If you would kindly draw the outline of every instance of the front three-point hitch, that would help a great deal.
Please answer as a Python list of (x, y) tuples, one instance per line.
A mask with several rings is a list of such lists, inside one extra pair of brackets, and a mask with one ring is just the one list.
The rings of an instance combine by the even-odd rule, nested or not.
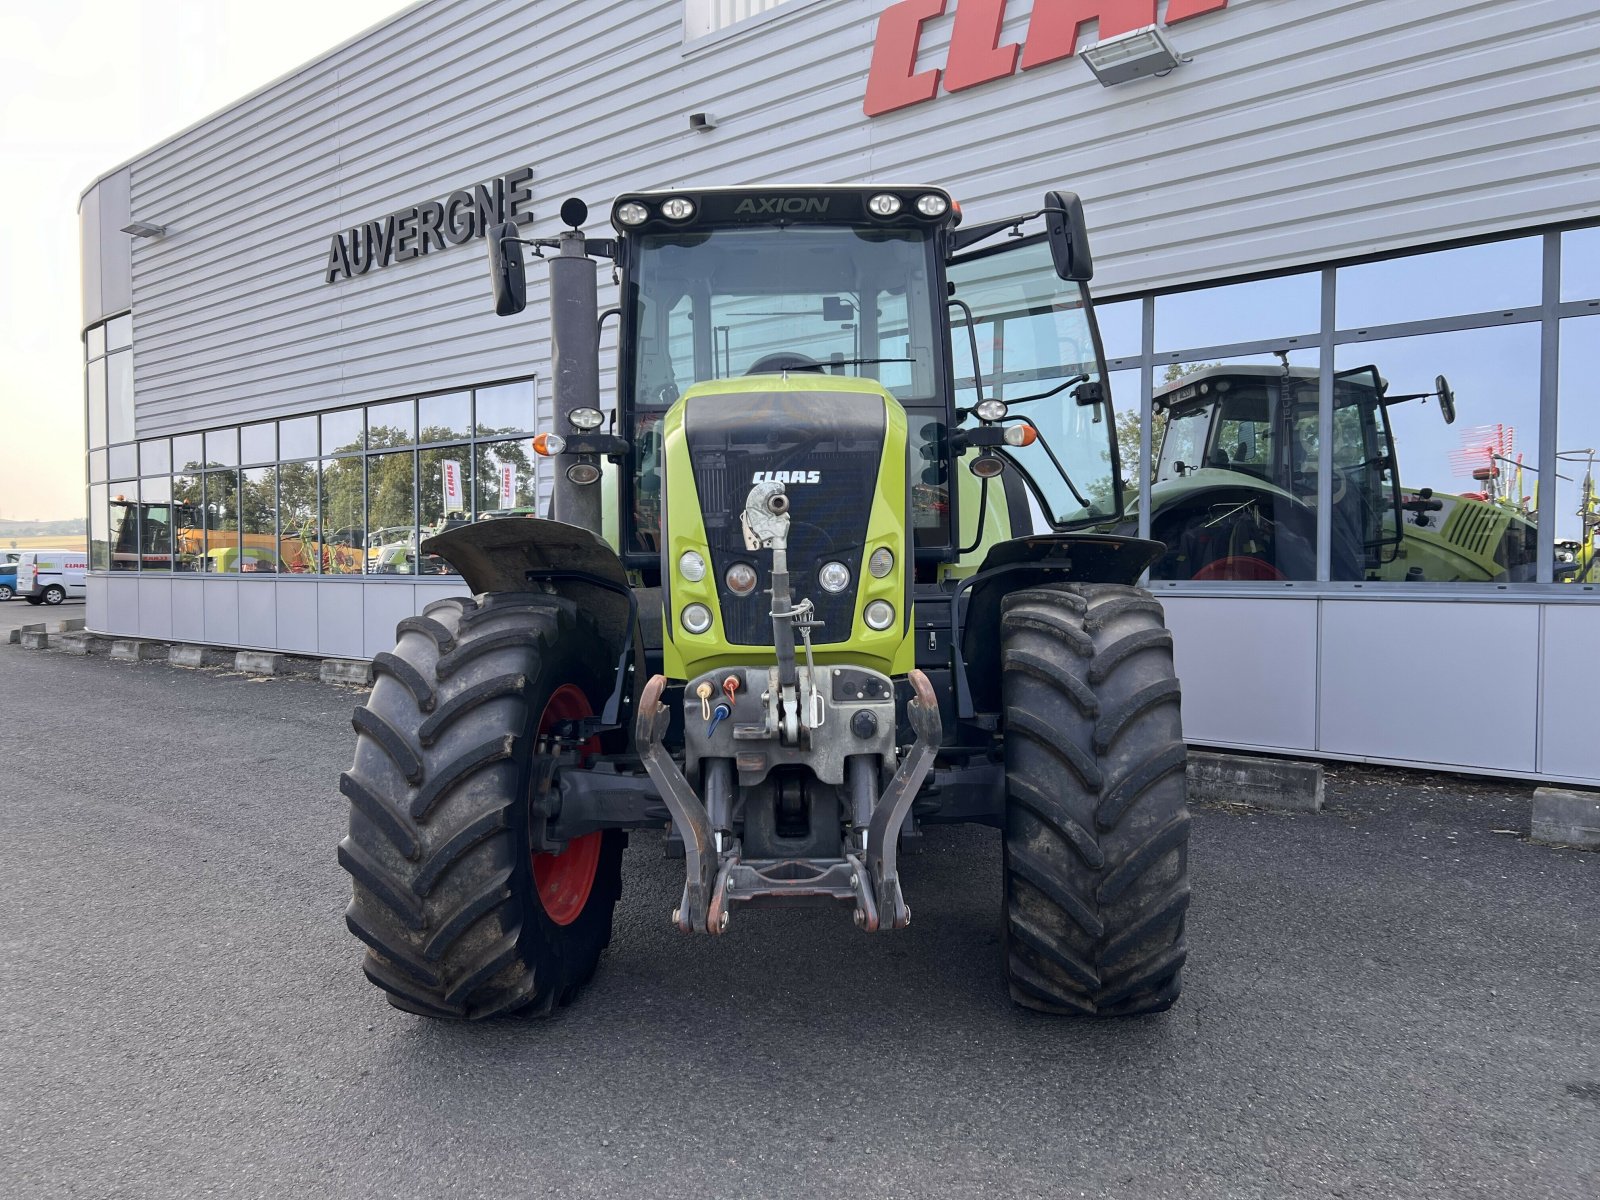
[[(855, 810), (854, 832), (837, 856), (745, 857), (725, 825), (732, 808), (734, 771), (761, 766), (774, 747), (706, 761), (704, 801), (662, 744), (672, 716), (662, 698), (667, 680), (658, 674), (645, 685), (638, 716), (637, 743), (646, 770), (665, 801), (685, 846), (686, 882), (672, 921), (683, 932), (723, 933), (728, 928), (731, 906), (809, 898), (831, 899), (851, 904), (856, 925), (869, 932), (906, 927), (912, 918), (898, 876), (898, 837), (941, 742), (941, 724), (937, 700), (926, 675), (913, 669), (908, 715), (916, 737), (880, 795), (875, 775), (860, 758), (846, 773), (849, 797)], [(729, 736), (753, 743), (767, 734), (763, 725), (733, 723)], [(854, 693), (861, 688), (863, 672), (838, 668), (832, 676)], [(894, 728), (892, 688), (885, 688), (883, 699), (889, 711), (884, 724), (890, 737)], [(760, 696), (751, 696), (742, 703), (761, 704)], [(752, 668), (748, 675), (769, 674)]]

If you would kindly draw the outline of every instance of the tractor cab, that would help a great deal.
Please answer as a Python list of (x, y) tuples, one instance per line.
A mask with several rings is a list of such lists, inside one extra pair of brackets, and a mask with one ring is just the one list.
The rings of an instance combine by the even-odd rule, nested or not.
[[(878, 395), (907, 427), (913, 552), (919, 581), (930, 582), (965, 544), (970, 552), (1017, 533), (1076, 527), (1116, 513), (1120, 503), (1103, 367), (1084, 283), (1061, 274), (1072, 253), (1069, 223), (1057, 222), (1056, 233), (1024, 231), (1028, 217), (966, 230), (949, 194), (934, 188), (814, 187), (626, 193), (612, 205), (622, 273), (619, 417), (634, 448), (620, 506), (624, 560), (653, 580), (662, 549), (663, 420), (691, 391), (721, 410), (790, 392), (792, 413), (759, 408), (772, 420), (756, 423), (774, 452), (741, 464), (785, 483), (797, 504), (827, 496), (823, 510), (861, 507), (865, 495), (843, 495), (844, 478), (862, 479), (863, 464), (849, 465), (846, 443), (817, 444), (814, 431), (776, 451), (785, 422), (809, 429), (833, 390), (855, 398), (841, 402), (845, 412), (866, 411)], [(1006, 513), (1003, 531), (980, 518), (996, 506)], [(1089, 270), (1086, 242), (1079, 236), (1078, 273)]]
[[(1312, 368), (1221, 364), (1201, 368), (1156, 391), (1152, 406), (1163, 429), (1152, 488), (1151, 534), (1168, 547), (1151, 576), (1166, 579), (1271, 581), (1316, 579), (1316, 510), (1324, 495), (1330, 505), (1332, 579), (1405, 581), (1526, 580), (1532, 577), (1536, 537), (1534, 524), (1518, 506), (1488, 493), (1448, 493), (1426, 486), (1402, 487), (1389, 409), (1400, 403), (1435, 400), (1446, 425), (1456, 420), (1455, 395), (1447, 379), (1437, 376), (1432, 392), (1395, 394), (1373, 365), (1334, 374), (1331, 477), (1324, 492), (1320, 477), (1320, 373)], [(1499, 466), (1487, 463), (1476, 476), (1492, 485)]]
[[(1151, 492), (1153, 535), (1168, 544), (1168, 552), (1152, 572), (1155, 578), (1215, 580), (1315, 579), (1315, 512), (1320, 493), (1320, 372), (1312, 367), (1219, 364), (1200, 368), (1156, 391), (1152, 406), (1163, 429)], [(1333, 514), (1331, 551), (1335, 578), (1365, 578), (1394, 560), (1403, 535), (1405, 504), (1423, 502), (1401, 494), (1388, 406), (1422, 396), (1391, 396), (1375, 366), (1335, 374), (1331, 495)], [(1441, 376), (1436, 394), (1453, 420), (1453, 394)]]

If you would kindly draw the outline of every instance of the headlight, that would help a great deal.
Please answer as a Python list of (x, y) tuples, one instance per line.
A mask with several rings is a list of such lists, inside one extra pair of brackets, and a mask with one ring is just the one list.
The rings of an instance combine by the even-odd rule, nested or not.
[(701, 554), (693, 550), (688, 550), (681, 555), (678, 564), (680, 573), (684, 579), (690, 582), (698, 582), (704, 579), (706, 572), (706, 563)]
[(584, 432), (592, 431), (600, 427), (604, 421), (604, 414), (598, 409), (586, 407), (572, 409), (569, 415), (569, 421), (574, 428)]
[(942, 216), (948, 209), (949, 205), (945, 197), (935, 194), (927, 194), (919, 197), (915, 205), (921, 214), (930, 218)]
[(880, 193), (871, 197), (868, 202), (868, 208), (872, 213), (881, 217), (888, 217), (896, 214), (902, 209), (902, 203), (898, 196), (887, 193)]
[(824, 564), (818, 571), (818, 580), (823, 589), (833, 595), (844, 591), (850, 586), (851, 574), (847, 565), (837, 561), (831, 561)]
[(736, 562), (729, 567), (725, 574), (725, 583), (729, 590), (740, 596), (745, 596), (753, 592), (758, 582), (758, 576), (753, 566), (744, 562)]
[(566, 476), (571, 482), (581, 485), (589, 485), (597, 482), (601, 476), (601, 471), (599, 467), (591, 463), (580, 461), (569, 466), (566, 472)]
[(1008, 407), (1003, 401), (996, 399), (986, 399), (979, 402), (975, 407), (974, 411), (981, 420), (988, 422), (1000, 421), (1008, 414)]
[(894, 554), (886, 547), (880, 547), (872, 553), (869, 559), (868, 568), (873, 577), (881, 579), (889, 575), (894, 565)]
[(662, 214), (670, 220), (686, 220), (693, 216), (695, 209), (693, 202), (683, 197), (671, 197), (662, 204)]
[(649, 215), (648, 210), (641, 204), (634, 202), (628, 202), (619, 206), (616, 212), (617, 220), (625, 225), (636, 226), (645, 222)]
[(863, 614), (865, 622), (871, 629), (878, 631), (887, 630), (895, 621), (895, 610), (889, 602), (880, 599), (870, 602), (866, 607)]
[(710, 609), (703, 604), (695, 603), (687, 606), (683, 609), (681, 617), (683, 625), (687, 632), (697, 635), (706, 633), (712, 626), (712, 615)]

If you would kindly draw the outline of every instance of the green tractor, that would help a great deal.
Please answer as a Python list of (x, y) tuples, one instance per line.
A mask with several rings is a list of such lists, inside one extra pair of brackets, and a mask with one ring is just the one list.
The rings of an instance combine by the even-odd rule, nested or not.
[[(1206, 366), (1161, 388), (1153, 395), (1153, 410), (1166, 418), (1151, 493), (1151, 534), (1168, 548), (1150, 574), (1156, 579), (1276, 581), (1316, 579), (1320, 372), (1284, 364)], [(1487, 493), (1450, 494), (1402, 486), (1388, 409), (1398, 403), (1437, 399), (1445, 423), (1456, 420), (1454, 392), (1441, 374), (1433, 392), (1393, 395), (1373, 365), (1335, 374), (1334, 389), (1330, 555), (1334, 580), (1529, 581), (1535, 579), (1536, 525), (1516, 504)], [(1500, 466), (1486, 463), (1478, 475), (1491, 488)]]
[[(375, 656), (371, 699), (355, 712), (356, 758), (340, 784), (351, 810), (338, 857), (355, 881), (346, 923), (366, 946), (365, 973), (402, 1010), (449, 1019), (552, 1010), (589, 980), (611, 935), (628, 832), (650, 829), (684, 860), (684, 886), (661, 907), (684, 935), (724, 935), (747, 907), (793, 904), (842, 909), (868, 934), (904, 928), (913, 916), (899, 846), (930, 823), (982, 822), (1003, 830), (1006, 973), (1015, 1002), (1054, 1014), (1113, 1016), (1163, 1011), (1179, 996), (1188, 897), (1185, 755), (1171, 645), (1159, 604), (1134, 584), (1163, 550), (1158, 543), (1088, 531), (1123, 511), (1106, 372), (1087, 287), (1093, 265), (1078, 197), (1053, 191), (1036, 212), (968, 227), (941, 188), (739, 187), (622, 195), (611, 210), (616, 238), (584, 238), (585, 205), (568, 200), (559, 237), (527, 240), (509, 223), (489, 231), (497, 313), (526, 306), (524, 246), (549, 259), (555, 427), (534, 442), (555, 466), (552, 517), (474, 522), (429, 538), (420, 549), (450, 561), (473, 591), (399, 623), (395, 650)], [(621, 291), (615, 412), (600, 408), (596, 259), (614, 265)]]

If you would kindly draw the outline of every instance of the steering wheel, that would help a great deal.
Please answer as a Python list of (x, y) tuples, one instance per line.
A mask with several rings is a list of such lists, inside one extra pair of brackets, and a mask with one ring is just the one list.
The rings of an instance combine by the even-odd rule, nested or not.
[(821, 362), (800, 353), (789, 351), (781, 351), (765, 355), (755, 361), (746, 371), (746, 375), (770, 374), (786, 371), (805, 370), (821, 372), (824, 366)]

